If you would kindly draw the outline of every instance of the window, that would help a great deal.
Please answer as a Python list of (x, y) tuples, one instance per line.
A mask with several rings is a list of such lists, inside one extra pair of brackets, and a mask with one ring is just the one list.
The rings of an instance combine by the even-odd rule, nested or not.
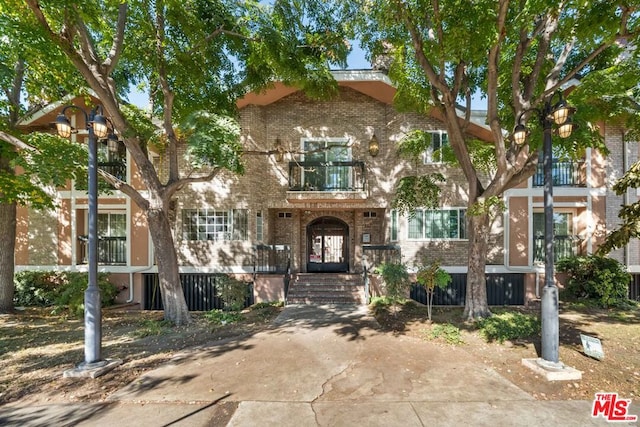
[[(563, 258), (578, 254), (579, 238), (573, 235), (573, 213), (567, 212), (553, 212), (553, 236), (554, 260), (557, 261)], [(546, 256), (544, 235), (545, 227), (545, 216), (543, 212), (533, 212), (533, 224), (534, 262), (544, 262)]]
[(340, 164), (340, 162), (347, 162), (351, 161), (351, 150), (348, 140), (328, 138), (330, 139), (306, 140), (302, 140), (302, 148), (304, 152), (304, 161), (308, 165), (303, 172), (303, 189), (321, 191), (332, 190), (344, 190), (352, 187), (352, 168), (347, 165)]
[(185, 209), (183, 212), (183, 239), (188, 240), (227, 241), (232, 240), (247, 240), (247, 211), (242, 209), (227, 211), (223, 211), (211, 209)]
[(416, 210), (414, 215), (409, 218), (408, 223), (408, 239), (466, 239), (466, 209), (450, 208), (449, 209), (433, 210)]
[(256, 240), (261, 243), (264, 239), (264, 225), (262, 211), (258, 211), (257, 213), (256, 211)]
[(391, 221), (390, 240), (393, 241), (398, 241), (398, 213), (396, 210), (392, 210), (391, 213)]
[(431, 135), (431, 142), (429, 148), (425, 151), (424, 156), (424, 164), (439, 163), (443, 163), (443, 155), (442, 148), (449, 145), (448, 134), (444, 131), (435, 131), (427, 133)]
[(98, 213), (98, 235), (102, 237), (126, 237), (126, 214), (112, 213)]
[(363, 213), (363, 217), (366, 218), (376, 218), (377, 216), (377, 212), (373, 211), (366, 211)]
[(292, 213), (290, 212), (279, 212), (278, 215), (279, 218), (292, 218)]

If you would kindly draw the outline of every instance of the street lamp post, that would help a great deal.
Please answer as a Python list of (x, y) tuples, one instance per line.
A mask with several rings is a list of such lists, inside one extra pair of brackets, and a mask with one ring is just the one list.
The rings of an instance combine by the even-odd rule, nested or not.
[(69, 137), (74, 130), (65, 114), (68, 109), (73, 108), (83, 113), (88, 133), (88, 203), (89, 207), (88, 214), (88, 285), (84, 295), (85, 330), (84, 361), (80, 366), (81, 369), (90, 369), (102, 366), (106, 364), (101, 355), (102, 328), (100, 291), (97, 278), (98, 272), (98, 245), (97, 221), (98, 213), (98, 169), (97, 140), (106, 138), (109, 132), (106, 119), (103, 115), (98, 113), (103, 111), (101, 107), (94, 108), (88, 113), (80, 107), (73, 105), (68, 105), (63, 108), (56, 120), (57, 133), (62, 137)]
[[(537, 114), (543, 130), (544, 214), (545, 280), (541, 300), (541, 355), (544, 362), (552, 367), (559, 365), (559, 320), (558, 289), (555, 284), (554, 275), (553, 187), (552, 172), (552, 132), (554, 123), (558, 126), (557, 131), (558, 135), (563, 138), (568, 137), (576, 126), (571, 122), (571, 116), (576, 110), (567, 105), (558, 91), (560, 98), (557, 104), (552, 104), (553, 95), (546, 101), (542, 109), (533, 109)], [(513, 137), (515, 142), (520, 145), (524, 143), (528, 134), (527, 128), (520, 122), (525, 112), (521, 113), (514, 131)]]

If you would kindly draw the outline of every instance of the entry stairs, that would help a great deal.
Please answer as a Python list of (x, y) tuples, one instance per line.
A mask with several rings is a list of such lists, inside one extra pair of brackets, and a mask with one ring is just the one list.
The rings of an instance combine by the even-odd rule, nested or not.
[(292, 275), (287, 298), (287, 304), (300, 304), (317, 305), (342, 304), (361, 305), (365, 303), (365, 293), (362, 275), (358, 274), (336, 273), (300, 273)]

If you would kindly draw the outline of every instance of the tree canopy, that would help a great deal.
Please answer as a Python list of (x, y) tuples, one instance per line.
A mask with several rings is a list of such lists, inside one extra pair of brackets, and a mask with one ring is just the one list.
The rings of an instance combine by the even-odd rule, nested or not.
[[(567, 89), (572, 83), (588, 79), (590, 75), (627, 66), (638, 68), (636, 52), (626, 46), (636, 45), (639, 32), (637, 2), (592, 2), (539, 0), (535, 1), (483, 0), (470, 2), (457, 0), (425, 1), (420, 0), (404, 1), (360, 0), (358, 4), (362, 12), (357, 23), (363, 41), (372, 59), (382, 54), (390, 57), (389, 75), (398, 87), (396, 99), (398, 107), (425, 112), (436, 109), (447, 126), (449, 141), (457, 162), (467, 180), (469, 195), (469, 244), (469, 266), (465, 315), (471, 319), (490, 314), (486, 299), (485, 270), (489, 214), (492, 203), (507, 190), (518, 185), (534, 173), (539, 157), (542, 107), (560, 94), (571, 96)], [(471, 97), (479, 93), (486, 99), (487, 123), (493, 134), (494, 170), (487, 176), (472, 153), (467, 132), (471, 117)], [(585, 122), (596, 117), (576, 115), (583, 123), (580, 131), (567, 140), (554, 141), (558, 149), (566, 153), (575, 153), (587, 146), (602, 146), (594, 129)], [(524, 145), (517, 145), (508, 133), (517, 122), (527, 124), (534, 132)], [(637, 86), (638, 76), (628, 72), (629, 81), (616, 80), (616, 93)], [(412, 197), (407, 203), (422, 202), (422, 198)], [(594, 79), (590, 82), (595, 85), (603, 83)], [(585, 103), (594, 99), (587, 96)]]
[[(4, 0), (5, 7), (11, 7), (26, 25), (35, 26), (44, 39), (56, 46), (54, 50), (34, 52), (45, 62), (50, 55), (61, 55), (99, 99), (137, 167), (145, 187), (145, 194), (128, 183), (107, 177), (114, 186), (132, 199), (145, 213), (154, 245), (166, 318), (180, 325), (190, 321), (180, 286), (177, 257), (170, 224), (172, 200), (180, 189), (191, 183), (207, 181), (225, 170), (235, 173), (242, 171), (239, 129), (234, 119), (236, 100), (248, 91), (264, 88), (277, 80), (297, 86), (313, 96), (325, 96), (335, 92), (337, 86), (329, 70), (329, 63), (344, 65), (349, 46), (347, 39), (348, 30), (341, 19), (351, 10), (341, 3), (317, 0), (272, 2), (219, 0), (214, 2), (199, 0), (72, 2), (61, 0), (39, 1)], [(156, 131), (145, 113), (126, 107), (126, 94), (135, 85), (149, 92), (152, 106), (151, 117), (162, 125)], [(155, 144), (164, 154), (167, 171), (157, 171), (149, 158), (147, 150), (148, 144)], [(203, 173), (196, 174), (179, 167), (183, 159), (180, 144), (188, 144), (187, 160)]]

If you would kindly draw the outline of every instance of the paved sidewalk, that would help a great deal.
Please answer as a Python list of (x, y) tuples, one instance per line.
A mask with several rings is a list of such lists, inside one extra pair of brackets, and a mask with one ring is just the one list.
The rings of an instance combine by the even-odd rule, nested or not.
[[(217, 342), (205, 348), (193, 349), (178, 355), (168, 364), (148, 373), (113, 394), (106, 403), (94, 404), (77, 404), (30, 407), (10, 406), (0, 407), (0, 425), (23, 426), (131, 426), (444, 426), (600, 426), (609, 424), (602, 418), (592, 419), (590, 401), (538, 401), (459, 348), (441, 346), (416, 339), (378, 332), (375, 320), (366, 315), (366, 308), (334, 307), (288, 306), (278, 318), (273, 329), (248, 337)], [(640, 414), (640, 408), (635, 401), (631, 414)]]

